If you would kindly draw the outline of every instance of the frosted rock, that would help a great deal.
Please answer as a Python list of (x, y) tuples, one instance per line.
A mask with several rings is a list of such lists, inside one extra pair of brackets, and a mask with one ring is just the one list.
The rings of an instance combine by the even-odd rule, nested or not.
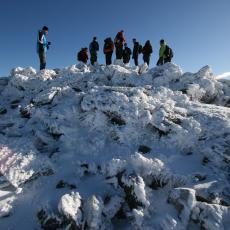
[(102, 217), (103, 205), (104, 207), (103, 202), (100, 198), (95, 197), (97, 196), (93, 196), (91, 197), (85, 201), (83, 207), (84, 217), (88, 227), (93, 230), (95, 230), (100, 229), (100, 228), (102, 224)]
[(73, 192), (70, 194), (65, 194), (65, 195), (61, 197), (61, 199), (58, 205), (59, 212), (66, 216), (69, 220), (69, 218), (73, 220), (76, 224), (78, 226), (80, 226), (82, 223), (82, 212), (80, 208), (81, 208), (81, 197), (79, 193), (77, 192)]

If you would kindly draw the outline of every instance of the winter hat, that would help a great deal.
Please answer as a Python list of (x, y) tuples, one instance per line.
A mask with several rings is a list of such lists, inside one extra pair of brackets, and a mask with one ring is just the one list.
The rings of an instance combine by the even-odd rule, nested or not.
[(49, 30), (47, 26), (43, 26), (42, 30), (47, 31)]

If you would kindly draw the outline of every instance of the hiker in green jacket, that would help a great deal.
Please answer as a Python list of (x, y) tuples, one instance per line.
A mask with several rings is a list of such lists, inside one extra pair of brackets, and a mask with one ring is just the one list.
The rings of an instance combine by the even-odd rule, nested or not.
[(173, 57), (173, 53), (172, 49), (168, 46), (164, 40), (162, 40), (164, 39), (160, 40), (160, 44), (159, 57), (157, 64), (157, 66), (162, 65), (168, 62), (172, 62), (171, 61)]
[(166, 48), (166, 42), (162, 39), (161, 41), (160, 39), (160, 43), (159, 58), (157, 64), (157, 66), (162, 65), (164, 64), (165, 54), (164, 55)]

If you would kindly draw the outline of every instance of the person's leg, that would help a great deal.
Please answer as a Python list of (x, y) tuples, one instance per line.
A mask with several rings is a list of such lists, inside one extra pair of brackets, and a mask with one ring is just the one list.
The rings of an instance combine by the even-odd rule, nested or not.
[(97, 62), (97, 54), (95, 53), (91, 53), (91, 57), (90, 60), (92, 65), (94, 65), (95, 62)]
[(162, 65), (164, 64), (164, 60), (163, 57), (160, 57), (157, 63), (157, 66)]
[(117, 46), (116, 49), (116, 59), (122, 59), (123, 53), (123, 47), (121, 47)]
[(106, 65), (110, 65), (108, 64), (109, 60), (108, 53), (105, 54), (106, 61)]
[(106, 65), (110, 65), (112, 63), (112, 59), (111, 61), (112, 57), (112, 53), (106, 53)]
[(138, 66), (138, 56), (135, 56), (134, 59), (135, 66)]
[(123, 63), (126, 64), (130, 61), (126, 58), (123, 58)]
[(164, 59), (164, 63), (166, 63), (171, 62), (171, 58), (169, 57)]
[(146, 55), (144, 55), (143, 58), (144, 63), (148, 63), (146, 64), (149, 65), (148, 62), (149, 64), (149, 57)]
[(150, 56), (147, 56), (146, 59), (147, 64), (149, 67), (150, 60)]
[(94, 65), (94, 54), (92, 52), (90, 55), (90, 61), (91, 65)]
[(109, 53), (109, 65), (113, 64), (112, 63), (112, 53), (113, 52)]
[(119, 47), (119, 59), (122, 59), (123, 54), (122, 56), (123, 52), (123, 47)]
[(40, 70), (47, 68), (46, 67), (46, 56), (45, 52), (41, 52), (39, 53), (40, 65)]

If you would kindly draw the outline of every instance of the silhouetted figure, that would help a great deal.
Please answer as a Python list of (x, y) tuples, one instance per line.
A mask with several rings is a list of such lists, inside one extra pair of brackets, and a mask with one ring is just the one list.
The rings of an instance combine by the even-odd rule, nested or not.
[(106, 38), (104, 41), (104, 48), (103, 50), (105, 55), (106, 61), (106, 65), (111, 65), (112, 63), (112, 56), (114, 48), (114, 44), (111, 38), (109, 37), (110, 38)]
[(122, 30), (119, 32), (118, 32), (114, 40), (114, 42), (116, 50), (116, 59), (122, 59), (123, 47), (123, 46), (125, 42), (124, 31)]
[(37, 46), (37, 52), (39, 56), (40, 64), (40, 70), (45, 69), (46, 67), (46, 55), (47, 51), (49, 48), (51, 44), (51, 42), (48, 42), (46, 37), (48, 33), (48, 29), (49, 30), (47, 26), (45, 26), (42, 28), (43, 29), (38, 31)]
[(82, 48), (80, 52), (79, 50), (77, 57), (79, 62), (80, 61), (84, 63), (87, 64), (88, 58), (88, 48)]
[(145, 64), (146, 62), (149, 67), (151, 53), (153, 52), (152, 46), (149, 40), (147, 41), (146, 42), (142, 50), (143, 56), (143, 60)]
[(124, 44), (123, 56), (123, 60), (124, 64), (125, 64), (129, 63), (130, 59), (130, 57), (132, 53), (131, 49), (127, 46), (127, 43)]
[(97, 53), (99, 50), (99, 45), (97, 41), (97, 39), (98, 38), (94, 37), (92, 42), (91, 42), (89, 47), (90, 55), (90, 61), (93, 66), (96, 61), (97, 63)]
[(133, 47), (132, 59), (134, 59), (135, 66), (138, 66), (138, 57), (139, 55), (142, 51), (142, 47), (139, 43), (139, 41), (138, 43), (134, 37), (133, 42), (134, 46)]

